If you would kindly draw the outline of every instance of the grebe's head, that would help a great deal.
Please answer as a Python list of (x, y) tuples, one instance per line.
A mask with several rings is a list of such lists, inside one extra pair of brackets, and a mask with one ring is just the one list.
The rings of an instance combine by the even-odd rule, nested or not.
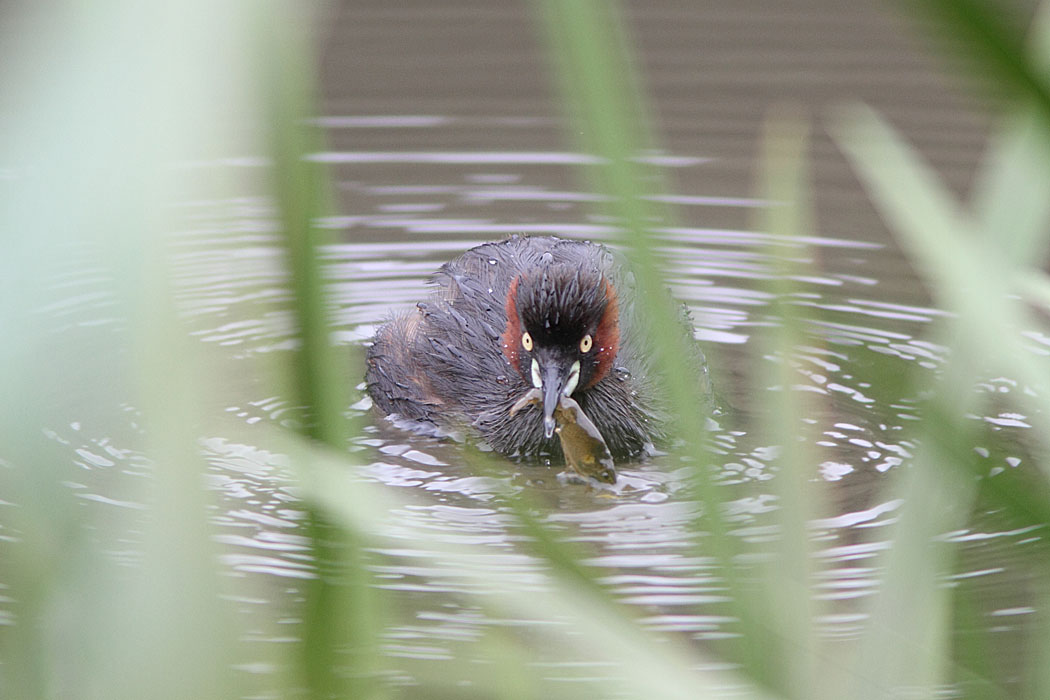
[(504, 355), (523, 378), (543, 394), (542, 406), (545, 435), (550, 439), (555, 427), (554, 412), (561, 398), (591, 387), (609, 373), (617, 354), (619, 345), (618, 308), (615, 289), (603, 275), (566, 265), (552, 265), (519, 276), (511, 282), (506, 301), (507, 324), (502, 337)]

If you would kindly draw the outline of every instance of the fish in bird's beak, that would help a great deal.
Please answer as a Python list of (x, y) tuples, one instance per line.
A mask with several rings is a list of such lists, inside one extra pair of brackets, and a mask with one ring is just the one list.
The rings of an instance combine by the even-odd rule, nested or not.
[(617, 475), (612, 457), (604, 438), (576, 401), (568, 397), (562, 397), (554, 414), (558, 425), (557, 430), (567, 465), (580, 475), (593, 478), (608, 484), (616, 484)]
[[(601, 433), (576, 401), (566, 395), (564, 389), (552, 413), (567, 465), (580, 475), (594, 478), (605, 483), (616, 484), (617, 475), (610, 451)], [(539, 387), (533, 386), (511, 406), (509, 412), (512, 417), (528, 405), (544, 403), (546, 393)], [(570, 378), (565, 382), (565, 387), (573, 389), (571, 375), (572, 367), (570, 367)], [(542, 384), (542, 375), (535, 383)]]

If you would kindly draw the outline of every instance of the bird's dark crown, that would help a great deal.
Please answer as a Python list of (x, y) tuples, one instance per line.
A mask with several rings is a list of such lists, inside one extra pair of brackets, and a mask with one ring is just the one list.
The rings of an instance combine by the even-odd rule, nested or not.
[(551, 266), (519, 278), (516, 288), (515, 304), (522, 328), (532, 334), (533, 339), (539, 346), (570, 345), (575, 346), (585, 334), (595, 332), (607, 309), (609, 301), (608, 286), (600, 274), (566, 266)]

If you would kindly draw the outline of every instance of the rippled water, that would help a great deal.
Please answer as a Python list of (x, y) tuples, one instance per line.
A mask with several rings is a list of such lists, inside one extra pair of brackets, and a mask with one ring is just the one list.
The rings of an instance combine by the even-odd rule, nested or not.
[[(819, 130), (813, 150), (819, 225), (800, 247), (751, 230), (759, 202), (751, 195), (750, 170), (762, 110), (779, 97), (796, 97), (814, 109), (844, 97), (867, 96), (895, 117), (956, 186), (969, 178), (983, 132), (983, 120), (941, 82), (889, 19), (865, 9), (813, 2), (801, 36), (780, 30), (781, 12), (697, 9), (690, 4), (667, 2), (635, 7), (632, 15), (668, 150), (648, 155), (677, 187), (659, 198), (678, 209), (681, 225), (657, 230), (673, 294), (691, 308), (698, 338), (716, 359), (716, 386), (736, 409), (736, 418), (713, 429), (721, 481), (750, 486), (730, 507), (736, 534), (758, 543), (769, 537), (774, 498), (762, 484), (773, 477), (771, 445), (756, 444), (746, 429), (765, 393), (747, 372), (756, 365), (754, 335), (774, 322), (765, 283), (774, 275), (773, 251), (813, 263), (799, 282), (799, 302), (817, 314), (797, 359), (807, 382), (796, 388), (820, 397), (812, 416), (819, 458), (811, 477), (827, 482), (833, 511), (813, 527), (821, 558), (831, 566), (815, 595), (842, 603), (824, 623), (828, 635), (849, 636), (861, 623), (848, 602), (872, 593), (873, 556), (882, 548), (877, 533), (895, 517), (899, 504), (880, 492), (885, 473), (906, 464), (915, 446), (902, 437), (912, 409), (850, 374), (872, 352), (933, 373), (945, 351), (925, 338), (939, 316)], [(592, 158), (566, 149), (524, 10), (451, 4), (427, 12), (377, 3), (349, 4), (334, 14), (325, 55), (326, 114), (317, 121), (331, 147), (314, 158), (333, 165), (343, 214), (325, 222), (339, 241), (325, 252), (338, 316), (338, 341), (351, 356), (392, 312), (424, 297), (426, 277), (444, 261), (479, 243), (518, 233), (614, 241), (610, 223), (595, 215), (575, 168)], [(668, 457), (621, 465), (617, 488), (600, 491), (559, 481), (556, 468), (507, 464), (504, 477), (480, 476), (464, 463), (459, 445), (405, 433), (372, 414), (365, 398), (352, 409), (367, 418), (364, 478), (414, 495), (398, 517), (451, 541), (477, 545), (489, 554), (485, 564), (541, 585), (541, 566), (514, 545), (523, 536), (508, 513), (506, 490), (528, 492), (543, 509), (543, 519), (586, 552), (604, 580), (655, 629), (679, 631), (702, 639), (717, 636), (725, 625), (724, 593), (714, 563), (700, 555), (690, 528), (698, 506), (685, 496), (685, 470)], [(293, 346), (288, 287), (270, 203), (262, 199), (187, 201), (173, 260), (177, 302), (194, 338), (228, 368), (224, 413), (246, 424), (295, 426), (301, 412), (267, 382), (270, 363), (283, 360)], [(201, 434), (223, 563), (231, 575), (247, 580), (240, 606), (259, 659), (241, 670), (266, 677), (274, 649), (295, 638), (302, 582), (314, 573), (300, 529), (302, 513), (283, 457), (207, 429)], [(457, 594), (471, 589), (446, 563), (406, 547), (385, 551), (377, 577), (400, 611), (386, 635), (386, 653), (404, 661), (407, 683), (430, 661), (466, 655), (492, 625), (524, 625), (516, 620), (492, 620)], [(82, 414), (45, 431), (79, 472), (69, 491), (96, 509), (140, 507), (121, 484), (149, 473), (148, 461), (126, 446), (137, 429), (135, 408), (119, 404), (106, 410), (119, 418), (116, 431)], [(1017, 563), (1033, 540), (1029, 529), (1000, 531), (978, 522), (950, 536), (965, 544), (966, 577), (988, 589), (987, 625), (1008, 635), (1032, 612), (1021, 596), (1027, 574)], [(81, 334), (112, 322), (94, 271), (69, 272), (67, 301), (46, 310)], [(537, 673), (567, 682), (609, 670), (536, 648)], [(1026, 417), (1006, 412), (979, 418), (1010, 435), (1024, 435)], [(999, 447), (981, 448), (991, 467), (1016, 467), (1023, 455)], [(192, 165), (202, 171), (265, 167), (248, 156), (242, 160)], [(1007, 394), (1017, 388), (1009, 378), (995, 378), (984, 389)]]

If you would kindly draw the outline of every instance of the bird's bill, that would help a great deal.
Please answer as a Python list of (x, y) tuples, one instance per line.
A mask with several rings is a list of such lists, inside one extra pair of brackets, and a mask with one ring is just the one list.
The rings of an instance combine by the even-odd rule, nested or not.
[(563, 396), (569, 396), (575, 389), (579, 379), (580, 365), (578, 361), (561, 361), (549, 357), (546, 362), (541, 364), (541, 384), (544, 433), (546, 438), (551, 438), (555, 432), (556, 422), (554, 413)]

